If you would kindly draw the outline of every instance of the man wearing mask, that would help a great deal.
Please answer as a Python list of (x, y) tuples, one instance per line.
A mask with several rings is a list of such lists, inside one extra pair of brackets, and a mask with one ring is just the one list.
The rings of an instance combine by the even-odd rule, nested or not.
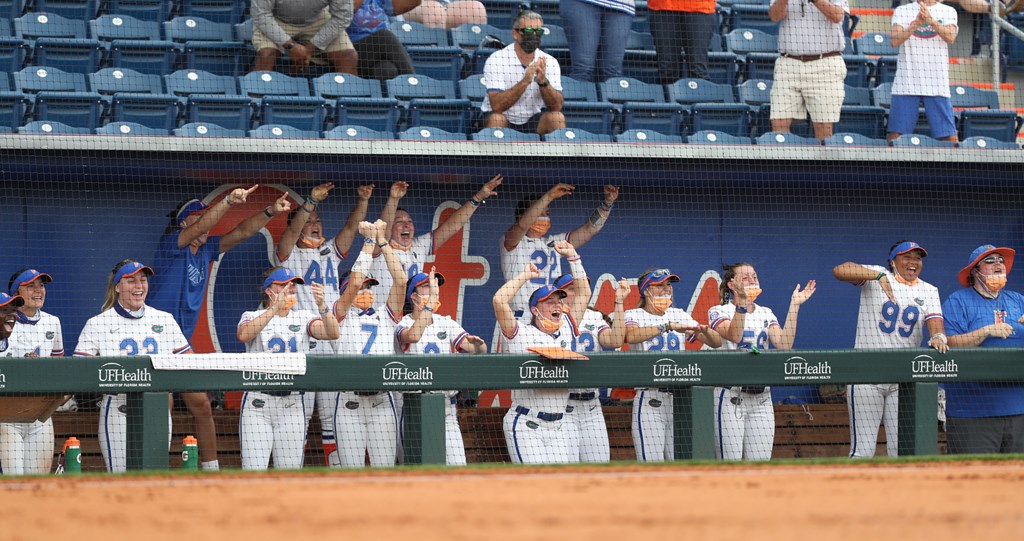
[[(954, 348), (979, 347), (1024, 347), (1024, 295), (1004, 289), (1007, 276), (1013, 265), (1015, 249), (983, 244), (969, 255), (968, 263), (958, 274), (959, 283), (965, 288), (950, 295), (943, 306), (950, 346)], [(1003, 453), (1024, 453), (1024, 383), (1003, 381), (996, 382), (945, 383), (948, 445), (950, 454)]]
[(485, 64), (483, 81), (487, 88), (487, 98), (482, 102), (481, 109), (486, 113), (485, 128), (511, 128), (524, 133), (535, 132), (542, 135), (565, 127), (565, 119), (561, 111), (563, 102), (560, 77), (561, 71), (558, 60), (538, 49), (544, 30), (542, 17), (533, 11), (523, 10), (513, 22), (513, 35), (514, 43), (492, 54)]

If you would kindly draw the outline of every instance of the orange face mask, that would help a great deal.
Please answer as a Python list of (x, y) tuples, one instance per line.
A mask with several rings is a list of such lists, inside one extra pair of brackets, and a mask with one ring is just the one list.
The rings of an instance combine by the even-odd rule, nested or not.
[(551, 226), (551, 222), (549, 217), (539, 217), (531, 226), (529, 230), (535, 235), (539, 237), (547, 233)]
[(914, 279), (913, 281), (909, 281), (904, 278), (897, 272), (893, 272), (893, 276), (895, 277), (896, 281), (905, 285), (912, 286), (918, 283), (919, 279)]
[(373, 305), (374, 299), (374, 295), (368, 290), (362, 290), (357, 293), (353, 303), (359, 310), (364, 311), (368, 309)]
[(978, 272), (978, 276), (981, 278), (987, 289), (993, 293), (999, 293), (1005, 286), (1007, 279), (1006, 274), (1001, 274), (985, 275)]
[(560, 321), (553, 321), (549, 319), (538, 314), (536, 314), (534, 319), (537, 325), (542, 331), (546, 333), (551, 334), (557, 331), (560, 327)]
[(661, 297), (651, 297), (650, 300), (652, 304), (656, 310), (662, 313), (666, 311), (672, 304), (672, 296), (663, 296)]
[(745, 286), (745, 292), (749, 303), (754, 303), (758, 297), (762, 293), (762, 289), (758, 286)]
[(304, 248), (318, 248), (323, 245), (326, 239), (321, 238), (319, 239), (313, 239), (309, 237), (301, 237), (297, 243), (299, 247)]
[[(416, 296), (420, 300), (415, 304), (422, 309), (426, 308), (427, 303), (428, 301), (428, 297), (422, 297)], [(436, 300), (433, 304), (432, 311), (437, 311), (441, 304), (439, 300)]]

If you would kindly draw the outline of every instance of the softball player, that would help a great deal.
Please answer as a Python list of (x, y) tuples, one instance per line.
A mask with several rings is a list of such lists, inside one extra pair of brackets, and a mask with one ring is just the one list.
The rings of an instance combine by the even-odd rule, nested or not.
[[(591, 291), (580, 257), (571, 243), (560, 241), (554, 245), (556, 253), (567, 258), (571, 267), (576, 293), (573, 303), (567, 313), (563, 304), (567, 293), (552, 286), (536, 288), (528, 301), (533, 320), (528, 324), (516, 319), (511, 303), (518, 292), (528, 282), (541, 276), (539, 268), (532, 263), (525, 266), (525, 270), (501, 287), (493, 299), (495, 313), (510, 353), (531, 354), (530, 347), (557, 347), (568, 349), (578, 333), (576, 323), (584, 314)], [(579, 462), (579, 453), (576, 449), (577, 436), (574, 424), (563, 420), (568, 403), (569, 388), (556, 389), (517, 389), (512, 391), (512, 405), (504, 417), (503, 426), (507, 446), (513, 463), (537, 464)]]
[[(246, 353), (294, 353), (308, 351), (310, 338), (321, 340), (335, 340), (340, 334), (338, 323), (325, 302), (323, 286), (317, 283), (310, 284), (310, 289), (319, 313), (292, 308), (296, 303), (296, 286), (305, 283), (287, 268), (276, 267), (263, 274), (261, 310), (243, 312), (237, 330), (237, 338), (246, 345)], [(306, 408), (311, 407), (313, 402), (305, 400), (305, 393), (294, 391), (253, 391), (244, 393), (239, 422), (239, 432), (243, 469), (267, 470), (272, 454), (276, 469), (297, 469), (302, 467), (305, 440)]]
[[(923, 326), (927, 326), (930, 337), (928, 345), (945, 354), (948, 349), (941, 306), (937, 288), (919, 278), (927, 252), (923, 247), (912, 241), (900, 241), (891, 247), (888, 258), (889, 268), (846, 262), (832, 269), (836, 279), (859, 286), (861, 290), (855, 349), (915, 348), (921, 345), (923, 334)], [(888, 456), (896, 456), (898, 452), (898, 384), (866, 384), (847, 386), (851, 434), (851, 458), (874, 457), (879, 426), (883, 422), (886, 430)]]
[[(480, 337), (470, 334), (452, 318), (434, 313), (440, 305), (438, 298), (439, 287), (444, 284), (444, 276), (431, 270), (430, 275), (419, 273), (410, 279), (406, 289), (405, 315), (396, 327), (395, 335), (403, 353), (423, 355), (459, 353), (483, 354), (487, 352), (486, 344)], [(439, 391), (448, 397), (445, 413), (446, 465), (466, 465), (466, 455), (456, 407), (456, 391)]]
[[(334, 307), (334, 312), (341, 323), (341, 336), (337, 353), (345, 355), (395, 355), (395, 327), (403, 302), (407, 278), (398, 257), (385, 238), (386, 223), (379, 219), (376, 223), (363, 222), (359, 223), (359, 232), (365, 237), (363, 248), (353, 265), (351, 272), (341, 285), (341, 295)], [(340, 393), (334, 413), (334, 423), (341, 466), (357, 468), (365, 466), (365, 455), (369, 454), (371, 466), (378, 467), (394, 466), (396, 460), (399, 420), (399, 411), (392, 393), (384, 391), (348, 391)], [(380, 283), (368, 275), (374, 249), (381, 248), (391, 276), (391, 286), (383, 313), (374, 309), (374, 296), (370, 288)]]
[[(771, 309), (754, 303), (762, 291), (756, 272), (750, 262), (723, 266), (725, 272), (719, 287), (721, 305), (711, 307), (708, 312), (709, 325), (723, 338), (722, 350), (764, 351), (770, 345), (776, 349), (791, 349), (796, 335), (798, 313), (801, 305), (815, 293), (816, 282), (811, 279), (803, 290), (797, 285), (792, 294), (785, 328), (781, 326)], [(723, 460), (770, 460), (775, 432), (775, 418), (770, 386), (752, 386), (716, 387), (714, 393), (716, 457)]]
[[(296, 276), (300, 276), (308, 284), (316, 283), (322, 285), (326, 304), (329, 308), (338, 300), (339, 294), (338, 268), (340, 261), (346, 258), (357, 231), (358, 223), (365, 218), (369, 199), (374, 188), (372, 184), (359, 186), (356, 206), (349, 215), (344, 226), (329, 244), (323, 234), (323, 228), (317, 206), (325, 200), (333, 186), (332, 182), (315, 186), (306, 201), (288, 215), (288, 227), (282, 236), (275, 253), (278, 265), (288, 268)], [(328, 466), (340, 466), (333, 426), (333, 414), (338, 396), (336, 392), (316, 392), (315, 397), (322, 430), (322, 442)], [(316, 311), (311, 287), (296, 287), (298, 310)], [(311, 341), (309, 354), (335, 354), (335, 347), (332, 342), (320, 341)], [(307, 427), (313, 411), (311, 407), (307, 412)]]
[[(568, 404), (565, 417), (567, 421), (575, 425), (577, 435), (575, 446), (579, 462), (608, 462), (610, 458), (610, 447), (606, 424), (597, 388), (586, 388), (582, 389), (570, 389)], [(579, 334), (572, 340), (572, 350), (579, 352), (592, 352), (604, 349), (613, 350), (622, 346), (625, 336), (625, 320), (623, 310), (623, 303), (630, 290), (629, 284), (623, 278), (618, 284), (613, 312), (610, 326), (603, 313), (588, 307), (578, 327)], [(563, 275), (554, 282), (556, 288), (567, 293), (564, 303), (566, 312), (575, 300), (574, 280), (571, 275)]]
[[(115, 266), (108, 281), (102, 312), (87, 321), (80, 335), (74, 352), (74, 356), (128, 356), (167, 353), (182, 354), (191, 353), (191, 347), (172, 315), (145, 304), (149, 289), (149, 277), (153, 275), (153, 269), (127, 258)], [(102, 398), (99, 419), (99, 444), (108, 472), (122, 472), (126, 471), (126, 396), (122, 394), (113, 395), (105, 394)], [(168, 448), (170, 444), (171, 426), (170, 411), (168, 411)]]
[[(16, 321), (6, 355), (17, 357), (61, 357), (64, 353), (61, 325), (58, 318), (42, 311), (46, 295), (46, 284), (52, 281), (51, 276), (33, 269), (21, 269), (11, 276), (8, 286), (11, 298), (18, 296), (24, 300), (24, 305), (14, 313)], [(38, 421), (23, 423), (0, 423), (0, 465), (4, 474), (12, 475), (25, 474), (40, 474), (49, 472), (52, 462), (54, 447), (54, 434), (52, 418), (42, 422)]]
[[(638, 278), (640, 297), (639, 307), (625, 312), (626, 342), (639, 345), (639, 351), (681, 351), (685, 349), (684, 341), (698, 341), (715, 348), (722, 346), (722, 340), (718, 333), (709, 327), (699, 323), (684, 310), (673, 307), (673, 284), (680, 279), (666, 268), (646, 272)], [(638, 460), (656, 462), (674, 459), (673, 412), (673, 395), (669, 388), (638, 388), (633, 404), (632, 425), (632, 434)]]

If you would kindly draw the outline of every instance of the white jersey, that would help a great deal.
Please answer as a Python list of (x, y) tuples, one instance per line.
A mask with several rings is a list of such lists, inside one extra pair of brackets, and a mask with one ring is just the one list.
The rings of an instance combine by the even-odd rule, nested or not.
[(528, 313), (529, 298), (536, 289), (543, 286), (552, 284), (561, 274), (561, 258), (552, 246), (555, 241), (567, 241), (570, 236), (566, 233), (562, 233), (535, 238), (524, 235), (515, 248), (510, 251), (504, 248), (504, 234), (500, 241), (500, 262), (504, 278), (506, 282), (523, 272), (527, 264), (532, 262), (540, 272), (540, 277), (532, 279), (520, 289), (510, 303), (512, 310), (516, 312)]
[[(897, 70), (891, 90), (892, 95), (939, 96), (950, 98), (949, 81), (949, 47), (932, 26), (926, 24), (914, 32), (898, 50)], [(907, 30), (916, 18), (921, 8), (915, 1), (895, 8), (892, 18), (892, 26), (898, 25)], [(939, 25), (958, 25), (957, 11), (951, 7), (940, 3), (927, 8)]]
[(295, 276), (300, 277), (304, 280), (305, 285), (296, 285), (297, 309), (318, 312), (310, 284), (319, 282), (324, 288), (324, 295), (327, 306), (333, 306), (340, 296), (339, 289), (338, 269), (339, 263), (346, 257), (338, 251), (333, 239), (326, 242), (318, 248), (308, 248), (294, 247), (287, 259), (283, 261), (279, 260), (276, 251), (274, 257), (278, 264), (292, 271)]
[[(734, 350), (741, 349), (750, 350), (752, 346), (762, 351), (768, 349), (769, 343), (768, 329), (773, 326), (781, 326), (771, 309), (755, 304), (754, 310), (746, 315), (743, 335), (739, 344), (723, 338), (721, 350)], [(708, 311), (709, 326), (716, 330), (721, 323), (732, 320), (735, 315), (736, 306), (730, 302), (729, 304), (713, 306)]]
[(872, 279), (861, 284), (861, 294), (855, 349), (887, 348), (907, 348), (920, 347), (923, 337), (923, 328), (928, 319), (943, 318), (939, 294), (936, 288), (929, 283), (919, 280), (913, 287), (897, 281), (891, 272), (880, 266), (865, 266), (874, 271), (883, 272), (888, 276), (896, 301), (895, 305), (890, 301), (878, 282)]
[[(659, 316), (651, 313), (641, 308), (632, 309), (625, 312), (625, 324), (627, 329), (631, 327), (639, 328), (666, 325), (671, 321), (686, 326), (695, 326), (700, 324), (685, 311), (675, 307), (669, 307), (663, 315)], [(632, 351), (677, 351), (685, 349), (685, 341), (693, 339), (678, 331), (667, 331), (639, 344), (630, 345)]]
[(118, 305), (113, 307), (89, 319), (84, 326), (75, 349), (75, 356), (124, 356), (166, 354), (181, 354), (191, 352), (191, 346), (171, 314), (145, 305), (140, 316), (136, 317)]
[(339, 354), (388, 355), (396, 353), (394, 328), (397, 320), (386, 305), (382, 312), (371, 308), (365, 311), (360, 311), (356, 308), (351, 308), (346, 316), (340, 322), (341, 336), (337, 342)]
[[(256, 337), (246, 343), (246, 353), (306, 353), (309, 349), (309, 344), (311, 336), (310, 328), (312, 324), (320, 319), (318, 313), (304, 310), (293, 309), (285, 316), (275, 315), (260, 332)], [(259, 317), (267, 309), (263, 308), (258, 310), (244, 312), (240, 319), (238, 327)]]
[(30, 320), (19, 312), (13, 332), (8, 340), (9, 346), (6, 351), (0, 352), (0, 356), (11, 357), (38, 357), (63, 356), (64, 352), (61, 324), (58, 318), (45, 312), (39, 311), (36, 319)]
[[(575, 324), (567, 313), (563, 318), (561, 327), (557, 333), (553, 335), (545, 333), (532, 324), (525, 324), (517, 320), (516, 327), (511, 335), (505, 335), (508, 347), (508, 353), (535, 355), (527, 349), (533, 347), (560, 347), (569, 350), (573, 340), (577, 334)], [(512, 389), (512, 401), (535, 411), (549, 413), (564, 413), (568, 400), (569, 389)]]
[[(436, 314), (432, 315), (432, 323), (427, 326), (418, 342), (401, 345), (401, 349), (404, 353), (413, 354), (448, 354), (459, 353), (459, 347), (469, 335), (458, 322), (447, 316)], [(414, 325), (414, 320), (409, 314), (401, 319), (395, 330), (395, 336), (396, 342), (401, 333)]]
[(578, 336), (575, 337), (572, 343), (572, 350), (579, 352), (599, 352), (604, 350), (599, 341), (600, 334), (604, 331), (610, 329), (601, 312), (588, 308), (586, 311), (582, 320), (578, 326)]
[[(411, 246), (408, 250), (404, 250), (392, 247), (406, 273), (407, 278), (423, 271), (428, 256), (434, 254), (433, 236), (432, 232), (415, 237)], [(374, 289), (375, 298), (373, 307), (379, 311), (383, 311), (394, 282), (384, 257), (382, 253), (373, 259), (370, 269), (370, 275), (380, 283)]]

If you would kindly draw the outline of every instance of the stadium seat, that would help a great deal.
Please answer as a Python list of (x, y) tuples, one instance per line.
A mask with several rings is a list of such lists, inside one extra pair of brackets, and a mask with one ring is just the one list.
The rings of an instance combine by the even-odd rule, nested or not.
[(698, 79), (681, 79), (668, 87), (670, 100), (688, 107), (691, 115), (692, 121), (686, 133), (708, 130), (720, 131), (742, 137), (749, 137), (751, 118), (750, 108), (745, 104), (735, 103), (732, 87)]
[(886, 110), (880, 107), (870, 106), (848, 106), (844, 105), (841, 109), (839, 121), (834, 124), (834, 132), (856, 133), (869, 138), (884, 139), (886, 135)]
[(726, 27), (732, 29), (746, 29), (759, 30), (768, 34), (777, 35), (779, 24), (770, 20), (768, 13), (769, 5), (741, 4), (733, 4), (730, 9), (728, 16)]
[(102, 127), (96, 128), (95, 133), (99, 135), (131, 135), (136, 136), (140, 135), (145, 136), (166, 136), (171, 133), (165, 129), (157, 129), (131, 122), (111, 122)]
[(882, 138), (869, 138), (857, 133), (836, 133), (823, 141), (824, 146), (845, 146), (882, 147), (887, 146), (887, 141)]
[[(483, 81), (483, 74), (475, 74), (459, 81), (459, 93), (461, 97), (469, 100), (475, 107), (479, 107), (487, 96), (487, 88)], [(564, 89), (565, 80), (563, 77), (562, 82)]]
[(571, 101), (563, 101), (562, 111), (567, 128), (598, 134), (606, 134), (610, 136), (613, 132), (613, 123), (615, 119), (617, 108), (614, 104), (604, 101), (593, 102)]
[(708, 57), (708, 80), (714, 83), (735, 86), (738, 80), (738, 76), (744, 64), (735, 53), (727, 52), (709, 52)]
[(312, 81), (313, 91), (315, 95), (328, 100), (351, 97), (356, 98), (382, 98), (383, 94), (380, 81), (361, 78), (357, 76), (343, 73), (328, 73), (317, 77)]
[[(11, 21), (8, 19), (0, 16), (0, 38), (14, 38), (14, 33), (11, 27)], [(0, 5), (0, 9), (2, 9), (2, 5)]]
[(34, 120), (58, 122), (74, 127), (87, 128), (91, 130), (95, 129), (100, 123), (104, 108), (103, 98), (98, 93), (86, 92), (51, 92), (46, 91), (36, 94), (33, 114)]
[(88, 75), (89, 86), (92, 91), (105, 95), (112, 95), (119, 92), (150, 94), (164, 94), (163, 78), (157, 75), (143, 74), (133, 70), (118, 68), (105, 68)]
[(689, 105), (700, 103), (735, 103), (736, 99), (731, 86), (700, 79), (691, 79), (683, 78), (667, 86), (669, 101)]
[(893, 56), (884, 56), (877, 58), (874, 62), (874, 76), (875, 85), (886, 83), (893, 83), (897, 69), (897, 57)]
[(739, 137), (713, 130), (705, 130), (693, 134), (688, 137), (688, 143), (693, 144), (732, 145), (750, 145), (752, 140), (748, 137)]
[(179, 70), (164, 77), (164, 81), (168, 92), (175, 95), (185, 97), (195, 94), (212, 94), (234, 96), (239, 96), (236, 78), (231, 77), (214, 75), (200, 70)]
[(636, 79), (625, 77), (612, 77), (598, 85), (601, 100), (619, 104), (631, 102), (666, 103), (665, 89), (662, 85), (645, 83)]
[(604, 100), (621, 106), (623, 130), (644, 129), (655, 131), (667, 135), (679, 135), (685, 111), (679, 103), (666, 103), (665, 90), (662, 85), (648, 84), (634, 79), (623, 77), (614, 77), (600, 84), (601, 95)]
[(964, 148), (998, 150), (1021, 150), (1021, 146), (1015, 142), (1008, 142), (982, 136), (976, 136), (967, 138), (960, 142), (959, 147)]
[(235, 38), (232, 24), (215, 23), (200, 17), (180, 16), (163, 23), (164, 34), (168, 40), (179, 43), (196, 41), (233, 42)]
[(402, 116), (400, 102), (392, 98), (358, 98), (345, 97), (337, 99), (333, 120), (336, 125), (356, 125), (377, 131), (392, 133), (397, 131), (399, 122)]
[(518, 15), (521, 10), (529, 8), (529, 0), (481, 0), (486, 9), (488, 18), (488, 24), (495, 27), (505, 29), (511, 29), (514, 18)]
[(427, 140), (450, 141), (465, 141), (467, 136), (463, 133), (454, 133), (433, 127), (421, 126), (413, 126), (404, 131), (398, 133), (399, 140), (419, 140), (423, 141)]
[(897, 56), (899, 52), (898, 48), (894, 47), (891, 43), (891, 39), (888, 33), (879, 32), (868, 33), (858, 38), (853, 39), (856, 54), (872, 56)]
[(89, 26), (93, 38), (102, 41), (110, 42), (116, 40), (130, 40), (151, 41), (160, 40), (160, 26), (158, 22), (137, 19), (131, 16), (120, 14), (107, 14), (90, 21)]
[(199, 17), (213, 22), (234, 25), (242, 22), (248, 8), (248, 2), (236, 0), (181, 0), (182, 15), (188, 17)]
[(774, 69), (775, 63), (779, 57), (779, 53), (757, 52), (747, 53), (743, 68), (744, 77), (747, 79), (774, 79)]
[(40, 13), (56, 14), (65, 18), (75, 20), (88, 20), (95, 17), (99, 8), (99, 0), (30, 0), (33, 12)]
[(236, 41), (241, 41), (245, 43), (250, 43), (253, 35), (253, 23), (252, 19), (248, 19), (238, 24), (234, 25), (234, 33)]
[(564, 23), (560, 11), (560, 0), (529, 0), (530, 9), (538, 13), (542, 16), (545, 27), (557, 26), (564, 27)]
[(509, 142), (517, 141), (518, 142), (540, 142), (540, 136), (535, 133), (523, 133), (510, 128), (485, 128), (471, 135), (471, 140), (478, 141)]
[(844, 84), (855, 87), (869, 87), (869, 79), (874, 70), (874, 64), (872, 60), (862, 55), (844, 54), (843, 58), (847, 68), (847, 73)]
[(820, 146), (821, 144), (817, 139), (813, 138), (804, 137), (788, 132), (768, 132), (762, 134), (755, 139), (755, 143), (759, 145), (776, 145), (799, 146)]
[(445, 47), (429, 46), (407, 46), (406, 49), (412, 62), (415, 73), (419, 75), (433, 78), (438, 80), (455, 81), (460, 80), (466, 60), (461, 48), (450, 46)]
[(35, 41), (34, 52), (34, 64), (37, 65), (60, 69), (66, 72), (91, 73), (99, 69), (104, 48), (99, 40), (52, 38), (40, 38)]
[(217, 137), (245, 137), (247, 133), (243, 130), (239, 130), (227, 129), (215, 124), (197, 122), (193, 122), (182, 126), (172, 131), (175, 136), (181, 136), (204, 137), (208, 136)]
[(324, 132), (324, 138), (329, 139), (360, 139), (383, 140), (394, 140), (395, 136), (393, 131), (379, 131), (357, 125), (339, 125), (332, 129)]
[(872, 96), (872, 101), (873, 105), (889, 109), (892, 103), (891, 92), (892, 83), (885, 83), (876, 86), (871, 90)]
[(215, 75), (197, 70), (180, 70), (164, 77), (167, 92), (186, 100), (185, 122), (202, 122), (216, 124), (224, 128), (239, 130), (247, 130), (251, 128), (254, 106), (250, 97), (238, 95), (235, 78)]
[(471, 51), (479, 47), (486, 36), (493, 36), (506, 43), (511, 43), (511, 28), (503, 29), (490, 25), (483, 25), (467, 23), (452, 29), (450, 35), (453, 45), (467, 51)]
[(34, 121), (17, 128), (17, 133), (23, 134), (46, 135), (93, 135), (93, 128), (74, 127), (58, 122), (48, 121)]
[(68, 73), (58, 69), (43, 67), (27, 67), (13, 74), (16, 89), (27, 94), (34, 94), (40, 92), (88, 92), (88, 87), (85, 75), (80, 73)]
[(130, 16), (140, 20), (161, 23), (168, 20), (171, 11), (176, 5), (177, 1), (159, 0), (106, 0), (107, 4), (106, 12), (109, 13)]
[(292, 77), (276, 72), (260, 71), (249, 73), (239, 78), (240, 93), (260, 103), (260, 116), (263, 123), (278, 125), (287, 125), (300, 130), (321, 132), (327, 116), (327, 101), (320, 97), (311, 96), (309, 82), (306, 78)]
[(630, 28), (634, 31), (648, 33), (650, 32), (649, 13), (648, 4), (647, 0), (635, 0), (635, 15)]
[(950, 92), (951, 104), (954, 109), (982, 108), (985, 109), (1000, 109), (999, 104), (999, 97), (997, 92), (990, 90), (986, 90), (964, 85), (950, 85)]
[(659, 72), (652, 34), (630, 31), (626, 47), (622, 68), (622, 76), (633, 78), (648, 83), (657, 84), (659, 80)]
[(219, 75), (234, 76), (240, 76), (245, 72), (249, 63), (247, 45), (241, 42), (215, 42), (189, 41), (184, 44), (184, 68), (202, 70)]
[(437, 28), (414, 22), (408, 21), (402, 21), (397, 24), (391, 26), (391, 30), (406, 47), (413, 46), (423, 46), (446, 47), (450, 46), (448, 32), (442, 28)]
[(629, 129), (614, 137), (616, 142), (627, 143), (683, 143), (683, 137), (676, 135), (666, 135), (655, 131), (644, 129)]
[(772, 80), (748, 80), (737, 87), (739, 101), (750, 107), (752, 132), (755, 137), (770, 130), (770, 114)]
[(609, 143), (613, 141), (611, 135), (606, 134), (589, 132), (585, 130), (573, 128), (565, 128), (552, 131), (544, 136), (544, 141), (548, 142), (567, 143)]
[(1015, 142), (1022, 125), (1022, 119), (1012, 110), (977, 110), (970, 109), (959, 112), (959, 128), (964, 138), (983, 136), (1006, 142)]
[(13, 131), (24, 124), (27, 113), (30, 108), (30, 101), (23, 93), (19, 92), (2, 91), (0, 94), (0, 131), (9, 133)]
[(12, 20), (22, 15), (24, 8), (24, 0), (0, 0), (0, 19), (7, 19)]
[(725, 37), (728, 51), (732, 52), (738, 55), (745, 55), (751, 53), (778, 53), (778, 35), (766, 33), (760, 30), (745, 28), (737, 28), (728, 33)]
[(859, 87), (852, 87), (848, 85), (844, 85), (844, 98), (843, 105), (869, 106), (872, 105), (871, 91), (869, 88)]
[(442, 81), (419, 75), (401, 75), (385, 82), (389, 96), (405, 103), (407, 112), (406, 121), (409, 126), (428, 126), (451, 132), (460, 132), (465, 133), (468, 127), (472, 105), (469, 100), (457, 98), (455, 81)]
[(14, 20), (15, 37), (25, 40), (34, 40), (42, 37), (51, 38), (80, 39), (88, 39), (88, 34), (85, 21), (67, 19), (58, 15), (46, 13), (28, 13)]
[(415, 99), (453, 99), (457, 98), (456, 86), (453, 81), (444, 81), (413, 74), (398, 76), (385, 82), (388, 96), (406, 102)]
[(24, 68), (28, 49), (27, 41), (15, 38), (0, 38), (0, 70), (4, 73), (13, 73), (19, 71)]
[(174, 95), (162, 94), (115, 93), (112, 98), (110, 118), (114, 121), (136, 123), (154, 129), (168, 131), (174, 129), (177, 125), (180, 112), (180, 102)]
[(565, 101), (599, 101), (598, 92), (596, 84), (589, 81), (580, 81), (564, 75), (561, 79), (563, 99)]
[(890, 143), (894, 147), (925, 147), (948, 148), (952, 148), (953, 145), (949, 142), (936, 140), (928, 136), (917, 134), (905, 134), (897, 138)]
[(248, 132), (249, 137), (260, 138), (306, 139), (320, 139), (320, 131), (313, 131), (301, 130), (291, 126), (283, 125), (265, 124)]
[(174, 71), (179, 50), (177, 45), (170, 41), (159, 40), (160, 34), (160, 26), (158, 22), (137, 19), (126, 15), (104, 15), (89, 22), (93, 37), (110, 44), (112, 66), (130, 69), (143, 73), (159, 75), (166, 75)]

